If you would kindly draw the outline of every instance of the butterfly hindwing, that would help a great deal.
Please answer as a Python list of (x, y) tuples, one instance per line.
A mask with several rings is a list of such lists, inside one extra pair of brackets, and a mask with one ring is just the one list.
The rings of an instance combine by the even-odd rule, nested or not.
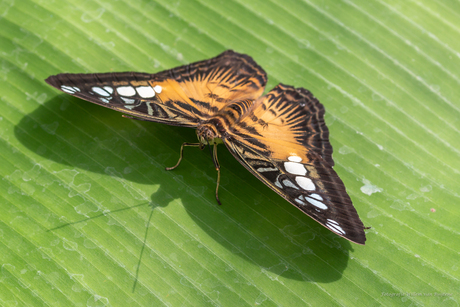
[(49, 77), (46, 82), (64, 92), (80, 98), (142, 119), (179, 126), (195, 127), (201, 122), (211, 117), (228, 104), (241, 98), (254, 99), (262, 95), (266, 82), (266, 73), (249, 56), (240, 54), (229, 50), (214, 58), (182, 66), (154, 74), (132, 72), (116, 73), (82, 74), (61, 74)]
[(229, 138), (223, 141), (232, 153), (249, 171), (292, 204), (327, 228), (339, 235), (359, 244), (364, 244), (365, 240), (364, 227), (346, 191), (343, 183), (332, 167), (332, 148), (328, 139), (328, 130), (324, 123), (324, 109), (317, 99), (305, 89), (296, 89), (289, 86), (279, 85), (255, 103), (252, 110), (235, 125)]
[[(260, 98), (253, 104), (252, 108), (233, 125), (233, 129), (237, 134), (242, 134), (244, 138), (262, 139), (267, 140), (265, 143), (266, 149), (276, 156), (280, 148), (289, 148), (296, 151), (300, 154), (309, 151), (313, 151), (319, 154), (329, 165), (333, 166), (332, 153), (332, 147), (329, 141), (329, 132), (324, 120), (324, 115), (325, 111), (323, 105), (306, 89), (279, 84), (266, 95)], [(278, 158), (283, 159), (284, 151)]]

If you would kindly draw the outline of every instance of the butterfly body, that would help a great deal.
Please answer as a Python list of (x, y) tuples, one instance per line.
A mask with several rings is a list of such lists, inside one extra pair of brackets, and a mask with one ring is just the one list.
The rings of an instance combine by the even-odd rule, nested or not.
[(262, 97), (267, 79), (264, 71), (251, 57), (228, 50), (217, 57), (153, 74), (132, 72), (92, 74), (61, 74), (49, 77), (46, 81), (51, 85), (66, 93), (127, 114), (135, 118), (178, 126), (195, 128), (199, 144), (183, 143), (188, 146), (214, 145), (213, 160), (219, 170), (215, 144), (223, 143), (240, 163), (259, 179), (289, 202), (333, 232), (355, 243), (364, 244), (365, 240), (364, 227), (341, 180), (333, 169), (332, 147), (329, 141), (329, 132), (324, 121), (324, 107), (308, 90), (280, 84)]

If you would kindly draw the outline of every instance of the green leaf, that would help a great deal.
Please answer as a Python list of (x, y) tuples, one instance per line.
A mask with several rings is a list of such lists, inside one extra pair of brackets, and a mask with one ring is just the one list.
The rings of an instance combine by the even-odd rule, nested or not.
[[(0, 177), (0, 305), (5, 306), (86, 306), (202, 305), (233, 306), (432, 305), (457, 306), (460, 272), (459, 262), (460, 106), (460, 4), (456, 1), (337, 0), (127, 1), (5, 1), (0, 2)], [(228, 48), (251, 55), (269, 74), (268, 90), (280, 82), (310, 89), (326, 107), (336, 167), (365, 225), (369, 227), (366, 246), (354, 245), (330, 232), (278, 196), (244, 169), (224, 147), (219, 148), (222, 176), (220, 195), (223, 205), (218, 207), (214, 198), (216, 174), (208, 152), (186, 148), (183, 164), (172, 172), (163, 169), (176, 163), (181, 143), (196, 138), (193, 130), (125, 119), (118, 113), (57, 92), (43, 81), (47, 76), (63, 72), (143, 71), (154, 72), (214, 56)]]

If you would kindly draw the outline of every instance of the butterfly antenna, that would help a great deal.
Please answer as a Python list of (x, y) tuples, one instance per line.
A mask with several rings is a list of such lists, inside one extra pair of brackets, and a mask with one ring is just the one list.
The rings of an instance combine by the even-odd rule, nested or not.
[(172, 167), (167, 167), (165, 168), (167, 171), (172, 170), (178, 167), (183, 157), (183, 150), (185, 146), (196, 147), (200, 147), (201, 149), (201, 143), (190, 143), (184, 142), (181, 146), (180, 152), (180, 156), (178, 162)]

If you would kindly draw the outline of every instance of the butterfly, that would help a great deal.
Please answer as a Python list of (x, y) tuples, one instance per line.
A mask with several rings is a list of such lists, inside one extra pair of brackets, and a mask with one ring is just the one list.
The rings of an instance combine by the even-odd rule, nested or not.
[(329, 141), (329, 132), (324, 120), (325, 108), (307, 89), (280, 84), (262, 97), (267, 80), (266, 72), (249, 56), (228, 50), (213, 58), (153, 74), (133, 72), (82, 74), (60, 74), (48, 77), (46, 82), (59, 90), (90, 102), (125, 113), (126, 117), (178, 126), (195, 128), (199, 143), (182, 143), (179, 162), (168, 170), (178, 166), (183, 156), (183, 149), (187, 146), (202, 147), (209, 145), (218, 175), (215, 199), (220, 203), (217, 193), (220, 180), (220, 167), (217, 157), (217, 143), (223, 143), (237, 160), (256, 177), (293, 205), (328, 229), (347, 240), (364, 245), (366, 239), (363, 225), (341, 179), (333, 169), (332, 147)]

